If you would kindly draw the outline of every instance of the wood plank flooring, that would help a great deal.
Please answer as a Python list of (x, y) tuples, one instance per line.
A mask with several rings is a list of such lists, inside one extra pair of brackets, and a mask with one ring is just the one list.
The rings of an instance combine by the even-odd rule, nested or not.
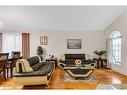
[[(114, 84), (127, 84), (127, 76), (121, 74), (113, 71), (112, 70), (104, 69), (95, 69), (94, 73), (93, 74), (93, 75), (96, 80), (96, 82), (65, 82), (64, 79), (64, 74), (68, 74), (65, 71), (58, 67), (55, 71), (52, 78), (50, 83), (48, 87), (47, 87), (43, 85), (35, 86), (31, 86), (23, 87), (22, 85), (18, 85), (13, 82), (13, 78), (11, 78), (6, 81), (2, 80), (0, 76), (0, 84), (1, 88), (0, 89), (76, 89), (74, 90), (81, 89), (96, 89), (96, 88), (99, 83)], [(5, 88), (2, 88), (3, 87)]]

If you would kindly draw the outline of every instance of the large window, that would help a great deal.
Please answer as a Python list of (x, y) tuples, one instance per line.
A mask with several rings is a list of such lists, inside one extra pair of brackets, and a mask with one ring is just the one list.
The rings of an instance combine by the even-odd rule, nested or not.
[(11, 55), (11, 51), (21, 51), (22, 49), (22, 38), (21, 33), (3, 33), (3, 38), (2, 42), (3, 40), (2, 51), (5, 52), (9, 52)]
[(118, 31), (114, 31), (111, 35), (111, 37), (110, 42), (111, 40), (110, 44), (111, 48), (111, 53), (110, 51), (111, 55), (111, 59), (112, 63), (117, 64), (121, 64), (121, 33)]

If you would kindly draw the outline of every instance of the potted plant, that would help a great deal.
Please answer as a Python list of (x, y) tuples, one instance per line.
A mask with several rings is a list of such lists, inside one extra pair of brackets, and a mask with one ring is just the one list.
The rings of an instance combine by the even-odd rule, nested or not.
[(41, 59), (42, 60), (43, 60), (42, 56), (43, 54), (43, 50), (41, 46), (38, 46), (37, 49), (37, 55), (39, 55)]
[(101, 58), (102, 55), (106, 54), (106, 51), (104, 50), (99, 50), (101, 51), (96, 50), (95, 52), (94, 50), (94, 54), (98, 55), (98, 58)]

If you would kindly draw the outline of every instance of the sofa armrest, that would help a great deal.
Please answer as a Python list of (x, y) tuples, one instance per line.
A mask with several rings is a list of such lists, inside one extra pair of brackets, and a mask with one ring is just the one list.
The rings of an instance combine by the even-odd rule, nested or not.
[(66, 64), (60, 62), (59, 65), (62, 69), (63, 69)]
[(59, 64), (65, 66), (67, 64), (61, 63)]
[(85, 60), (86, 62), (95, 63), (95, 61), (90, 59)]
[(85, 68), (87, 68), (94, 69), (95, 67), (95, 63), (91, 63), (85, 66)]
[(58, 61), (61, 63), (65, 63), (65, 61), (61, 59)]

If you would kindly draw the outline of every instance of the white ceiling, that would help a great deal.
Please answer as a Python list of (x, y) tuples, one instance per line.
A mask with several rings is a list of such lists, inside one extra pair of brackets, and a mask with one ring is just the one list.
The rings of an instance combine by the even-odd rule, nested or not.
[(106, 7), (100, 6), (69, 6), (31, 6), (27, 7), (19, 6), (16, 7), (12, 6), (8, 7), (4, 6), (5, 7), (1, 6), (0, 9), (0, 21), (2, 22), (3, 26), (4, 27), (0, 27), (0, 30), (4, 30), (17, 31), (17, 30), (24, 31), (102, 31), (105, 29), (119, 16), (127, 9), (127, 7), (114, 7), (104, 6)]

